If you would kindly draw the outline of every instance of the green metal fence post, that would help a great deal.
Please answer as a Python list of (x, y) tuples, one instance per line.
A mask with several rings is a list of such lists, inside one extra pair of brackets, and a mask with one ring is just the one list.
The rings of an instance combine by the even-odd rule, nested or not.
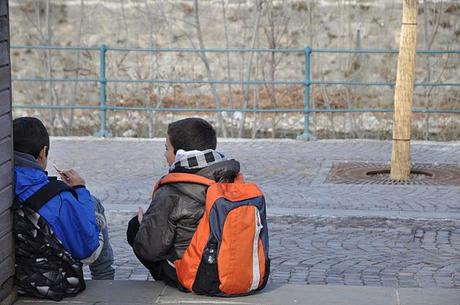
[(99, 83), (99, 110), (100, 128), (97, 136), (101, 137), (105, 137), (109, 135), (106, 129), (106, 113), (107, 109), (106, 104), (106, 87), (107, 83), (106, 74), (106, 59), (107, 45), (101, 45), (99, 49), (100, 56), (100, 60)]
[(311, 79), (311, 58), (312, 50), (310, 47), (306, 46), (304, 50), (304, 54), (305, 58), (304, 60), (305, 68), (304, 95), (305, 102), (304, 117), (304, 128), (303, 133), (297, 136), (297, 139), (306, 141), (315, 140), (314, 136), (310, 134), (309, 130), (310, 120), (310, 115), (311, 111), (310, 109), (311, 87), (312, 84)]

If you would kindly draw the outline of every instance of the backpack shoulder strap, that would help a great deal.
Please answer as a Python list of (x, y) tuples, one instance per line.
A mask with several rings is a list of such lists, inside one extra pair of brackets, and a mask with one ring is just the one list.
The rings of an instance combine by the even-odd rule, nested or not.
[(152, 192), (152, 196), (157, 190), (160, 186), (167, 184), (185, 182), (199, 184), (207, 186), (210, 186), (216, 183), (216, 182), (210, 179), (198, 175), (186, 173), (169, 173), (156, 182), (153, 188)]
[(63, 192), (67, 191), (71, 192), (74, 197), (78, 199), (78, 196), (74, 189), (69, 186), (62, 181), (56, 180), (49, 182), (28, 198), (24, 201), (22, 203), (30, 208), (36, 212), (42, 207), (50, 200), (57, 195)]
[(212, 180), (199, 175), (192, 174), (186, 173), (169, 173), (169, 174), (165, 176), (160, 180), (159, 184), (161, 185), (165, 184), (172, 183), (186, 182), (199, 184), (203, 185), (210, 186), (216, 183), (216, 182)]

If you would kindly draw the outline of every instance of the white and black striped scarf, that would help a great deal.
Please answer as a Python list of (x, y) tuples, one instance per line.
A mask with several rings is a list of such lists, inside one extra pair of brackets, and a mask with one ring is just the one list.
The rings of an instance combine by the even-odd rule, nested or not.
[(227, 158), (222, 154), (212, 149), (202, 151), (196, 150), (191, 151), (187, 151), (179, 149), (176, 153), (175, 163), (171, 165), (169, 170), (170, 172), (183, 170), (188, 171), (197, 171), (201, 169), (216, 163), (227, 160)]

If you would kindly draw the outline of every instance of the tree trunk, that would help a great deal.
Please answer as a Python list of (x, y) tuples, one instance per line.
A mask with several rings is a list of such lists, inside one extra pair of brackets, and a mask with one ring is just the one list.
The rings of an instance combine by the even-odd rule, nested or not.
[(395, 108), (393, 130), (393, 142), (390, 177), (394, 180), (408, 180), (410, 175), (410, 164), (411, 160), (410, 151), (411, 122), (415, 68), (416, 46), (416, 26), (417, 8), (418, 0), (403, 0), (403, 16), (402, 20), (400, 46), (398, 60), (397, 75), (395, 91)]
[[(79, 104), (79, 98), (77, 97), (78, 93), (78, 85), (79, 85), (78, 81), (79, 77), (80, 65), (81, 51), (77, 50), (76, 66), (75, 73), (75, 78), (76, 80), (73, 88), (72, 97), (69, 102), (75, 105)], [(76, 43), (77, 47), (81, 45), (82, 30), (83, 26), (85, 13), (84, 10), (85, 5), (84, 0), (80, 0), (80, 17), (77, 36)], [(71, 136), (73, 127), (74, 119), (74, 108), (70, 109), (69, 121), (67, 129), (66, 135)]]
[[(256, 44), (262, 11), (262, 1), (256, 3), (257, 13), (255, 22), (252, 35), (251, 49), (254, 49)], [(249, 90), (250, 84), (246, 83), (243, 88), (243, 110), (244, 110), (247, 110), (249, 101)], [(250, 56), (246, 73), (245, 81), (249, 83), (251, 74), (253, 58), (255, 52), (250, 52)], [(243, 138), (244, 128), (246, 116), (246, 112), (243, 111), (239, 128), (238, 134), (238, 138)]]
[[(51, 45), (52, 41), (51, 32), (50, 0), (46, 0), (46, 30), (47, 36), (46, 41), (47, 45)], [(49, 48), (46, 52), (46, 57), (47, 79), (51, 79), (52, 74), (52, 70), (51, 51)], [(55, 135), (55, 113), (54, 109), (50, 109), (49, 114), (50, 125), (49, 130), (51, 135)], [(48, 91), (47, 89), (48, 97), (48, 104), (54, 107), (53, 95), (52, 90), (53, 82), (48, 80)]]
[[(227, 137), (227, 133), (225, 123), (222, 115), (222, 108), (221, 101), (214, 83), (210, 83), (211, 90), (213, 94), (215, 101), (216, 107), (221, 110), (221, 111), (217, 113), (217, 118), (218, 124), (222, 131), (222, 135), (225, 139)], [(204, 41), (202, 35), (199, 16), (198, 0), (194, 0), (194, 13), (196, 29), (197, 33), (197, 37), (199, 41), (199, 46), (201, 50), (205, 49)], [(205, 51), (199, 52), (200, 57), (204, 64), (207, 72), (207, 76), (208, 80), (214, 80), (214, 79), (207, 56)]]
[[(230, 44), (229, 43), (228, 30), (226, 12), (226, 7), (225, 9), (226, 4), (225, 0), (222, 0), (222, 13), (223, 17), (224, 29), (226, 48), (229, 49)], [(227, 75), (227, 79), (231, 81), (231, 74), (230, 53), (226, 51)], [(228, 85), (227, 83), (228, 91), (228, 104), (229, 108), (233, 109), (232, 88), (230, 82)], [(229, 114), (231, 115), (230, 125), (230, 136), (234, 138), (234, 112), (233, 112)]]

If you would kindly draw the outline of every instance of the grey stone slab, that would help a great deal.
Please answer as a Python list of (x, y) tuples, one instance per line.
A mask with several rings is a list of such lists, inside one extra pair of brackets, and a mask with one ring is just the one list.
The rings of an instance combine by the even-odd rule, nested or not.
[(146, 303), (150, 304), (152, 301), (156, 300), (164, 288), (164, 284), (162, 282), (142, 281), (87, 281), (87, 288), (78, 298), (79, 301), (94, 301), (127, 303)]
[(155, 304), (154, 301), (146, 302), (138, 303), (140, 302), (132, 302), (120, 301), (122, 302), (116, 301), (108, 301), (110, 302), (102, 301), (85, 301), (71, 300), (66, 298), (59, 302), (56, 302), (48, 300), (29, 299), (21, 297), (17, 298), (19, 299), (13, 305), (32, 305), (36, 304), (43, 305), (55, 305), (59, 304), (78, 305), (148, 305)]
[(7, 89), (0, 92), (0, 115), (3, 115), (9, 113), (11, 110), (11, 104), (10, 97), (11, 99), (11, 94), (10, 90)]
[[(13, 154), (12, 153), (12, 148), (10, 151), (9, 147), (4, 147), (5, 153), (2, 152), (2, 146), (9, 146), (10, 140), (12, 137), (13, 132), (12, 131), (12, 123), (10, 107), (6, 107), (5, 105), (0, 104), (0, 154), (1, 152), (0, 159), (0, 165), (8, 160), (12, 159)], [(0, 91), (0, 98), (2, 93)], [(1, 145), (5, 143), (7, 145)]]
[[(98, 303), (90, 302), (86, 302), (74, 301), (64, 300), (60, 302), (56, 302), (40, 300), (29, 300), (31, 299), (24, 300), (23, 298), (19, 297), (18, 301), (13, 304), (18, 305), (35, 305), (33, 304), (46, 305), (66, 304), (73, 305), (71, 304), (86, 305), (127, 305), (127, 303), (120, 302), (109, 302), (111, 303), (103, 302), (96, 302)], [(144, 305), (151, 304), (153, 303), (128, 303), (130, 305)]]
[(427, 212), (405, 211), (401, 211), (400, 213), (400, 217), (402, 218), (415, 219), (434, 219), (432, 218), (441, 219), (453, 219), (460, 220), (460, 213), (454, 212)]
[(303, 216), (310, 217), (314, 216), (325, 217), (368, 217), (391, 218), (423, 219), (453, 219), (460, 220), (460, 213), (452, 212), (427, 212), (413, 211), (385, 210), (371, 210), (349, 209), (313, 209), (291, 208), (269, 207), (267, 209), (270, 216)]
[[(114, 304), (118, 305), (127, 304), (154, 304), (160, 294), (164, 289), (164, 284), (160, 282), (144, 281), (109, 281), (105, 280), (99, 281), (93, 281), (86, 281), (87, 287), (85, 291), (73, 298), (67, 298), (61, 303), (66, 304)], [(52, 302), (44, 300), (43, 301), (31, 298), (27, 298), (21, 297), (16, 304), (57, 304)]]
[[(10, 232), (11, 232), (12, 228), (12, 216), (10, 210), (6, 210), (1, 213), (0, 214), (0, 237), (4, 236), (5, 235)], [(1, 262), (1, 257), (0, 260)]]
[[(8, 227), (3, 226), (0, 232), (0, 303), (9, 305), (14, 299), (14, 294), (12, 294), (12, 252), (12, 235)], [(0, 41), (7, 41), (0, 44), (0, 92), (5, 89), (11, 87), (10, 80), (9, 51), (8, 43), (9, 37), (8, 2), (8, 0), (0, 0)], [(0, 142), (4, 138), (9, 136), (11, 132), (11, 117), (9, 114), (10, 100), (1, 99), (0, 103), (6, 103), (0, 107)], [(10, 204), (11, 196), (5, 193), (0, 193), (0, 215)], [(0, 168), (0, 185), (3, 181), (7, 183), (11, 180), (11, 176), (7, 173), (5, 178), (5, 173)], [(12, 156), (9, 150), (6, 155), (0, 154), (0, 165)], [(0, 190), (5, 187), (0, 187)], [(5, 217), (2, 219), (6, 221)]]
[[(11, 127), (11, 117), (9, 114), (5, 114), (5, 115), (0, 116), (0, 127), (1, 125), (0, 132), (0, 139), (2, 139), (8, 136), (10, 136), (12, 130)], [(1, 77), (2, 77), (0, 73), (0, 86), (1, 86)], [(1, 74), (2, 72), (2, 68), (0, 68), (0, 72)]]
[(360, 287), (326, 286), (300, 285), (276, 285), (272, 284), (260, 293), (255, 295), (230, 299), (226, 298), (212, 298), (191, 294), (183, 293), (174, 288), (167, 287), (159, 298), (157, 304), (164, 304), (252, 304), (279, 305), (295, 304), (310, 305), (367, 305), (371, 304), (376, 305), (396, 305), (396, 289), (388, 288)]
[(0, 3), (0, 16), (4, 16), (8, 15), (8, 5), (6, 0), (1, 0)]
[(4, 41), (9, 39), (9, 26), (8, 17), (6, 16), (0, 16), (0, 41)]
[[(0, 217), (0, 268), (0, 287), (8, 279), (12, 277), (14, 273), (14, 259), (13, 244), (11, 228), (11, 216), (8, 209), (5, 209)], [(0, 289), (0, 293), (9, 293), (8, 290), (4, 290), (4, 288), (0, 288)], [(0, 297), (0, 303), (3, 298), (4, 297)], [(4, 199), (5, 195), (2, 199)], [(6, 207), (6, 203), (4, 206)]]
[(58, 304), (79, 305), (147, 305), (156, 304), (152, 302), (145, 302), (141, 303), (135, 302), (130, 302), (128, 303), (125, 301), (120, 302), (116, 301), (104, 302), (106, 301), (95, 301), (97, 302), (89, 301), (79, 301), (75, 300), (65, 299), (59, 302), (50, 301), (48, 300), (44, 300), (26, 299), (22, 297), (19, 297), (18, 301), (13, 304), (16, 305), (32, 305), (36, 304), (43, 305), (54, 305)]
[(16, 293), (16, 289), (14, 287), (14, 281), (13, 277), (11, 277), (1, 285), (0, 286), (0, 305), (12, 305), (15, 301), (17, 297)]
[[(6, 65), (10, 63), (9, 52), (9, 43), (6, 41), (0, 43), (0, 66)], [(1, 3), (0, 5), (1, 6)], [(1, 11), (1, 8), (0, 9)]]
[(13, 253), (14, 249), (13, 238), (12, 232), (9, 228), (1, 238), (0, 236), (0, 243), (1, 247), (0, 248), (0, 261), (2, 261)]
[(427, 288), (400, 288), (398, 290), (400, 305), (460, 305), (460, 289), (447, 289), (433, 288), (435, 289)]
[(11, 137), (7, 137), (3, 139), (0, 139), (0, 157), (1, 161), (0, 163), (2, 163), (12, 158), (13, 150), (12, 146), (13, 146)]
[(10, 208), (12, 200), (13, 200), (13, 187), (11, 184), (6, 187), (2, 189), (0, 189), (0, 213), (2, 213), (6, 210)]
[(13, 164), (11, 160), (10, 161), (6, 161), (0, 160), (0, 190), (4, 188), (12, 183), (13, 175)]
[(0, 283), (4, 283), (7, 279), (11, 278), (14, 274), (14, 256), (12, 253), (8, 256), (3, 258), (4, 259), (0, 261)]
[[(5, 89), (10, 88), (11, 84), (10, 83), (11, 80), (10, 75), (10, 66), (8, 65), (9, 66), (0, 67), (0, 91), (4, 90)], [(1, 20), (0, 22), (1, 24)]]

